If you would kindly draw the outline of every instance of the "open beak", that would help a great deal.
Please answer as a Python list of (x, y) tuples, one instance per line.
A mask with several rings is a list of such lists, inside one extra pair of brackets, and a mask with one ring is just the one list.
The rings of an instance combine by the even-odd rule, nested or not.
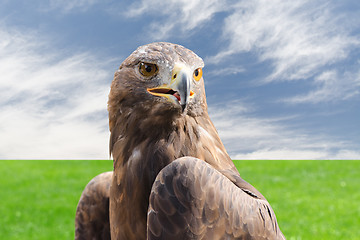
[(194, 92), (190, 90), (192, 77), (191, 71), (187, 67), (182, 64), (176, 64), (172, 72), (172, 75), (170, 84), (165, 84), (159, 87), (155, 88), (148, 88), (147, 91), (151, 94), (157, 96), (166, 97), (170, 101), (175, 103), (180, 104), (183, 112), (189, 102), (189, 100), (194, 94)]

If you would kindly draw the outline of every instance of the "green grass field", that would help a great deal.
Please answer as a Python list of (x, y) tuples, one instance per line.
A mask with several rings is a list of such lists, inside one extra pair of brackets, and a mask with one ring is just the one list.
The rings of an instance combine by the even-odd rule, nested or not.
[[(297, 239), (359, 239), (360, 233), (360, 161), (234, 161), (242, 177), (256, 187), (268, 200), (276, 213), (280, 227), (288, 240)], [(28, 160), (24, 161), (0, 161), (0, 239), (74, 239), (74, 219), (76, 206), (82, 191), (89, 180), (97, 174), (112, 169), (112, 161), (41, 161)]]

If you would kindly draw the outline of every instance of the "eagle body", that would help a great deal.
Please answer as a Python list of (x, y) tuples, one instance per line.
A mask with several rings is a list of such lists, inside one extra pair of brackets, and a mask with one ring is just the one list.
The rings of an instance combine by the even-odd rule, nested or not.
[[(210, 235), (216, 239), (284, 239), (276, 221), (275, 214), (266, 200), (256, 189), (242, 179), (226, 151), (208, 114), (202, 71), (204, 64), (201, 58), (191, 51), (179, 45), (168, 43), (152, 43), (138, 48), (124, 61), (116, 72), (112, 83), (108, 103), (110, 135), (110, 150), (114, 160), (114, 169), (111, 180), (111, 185), (107, 193), (109, 201), (109, 219), (111, 239), (208, 239)], [(80, 201), (76, 214), (80, 216), (86, 204)], [(76, 220), (76, 229), (80, 232), (80, 223)], [(228, 189), (232, 193), (227, 193), (218, 188)], [(232, 225), (238, 230), (227, 229)], [(218, 215), (211, 214), (215, 208)], [(104, 208), (104, 204), (99, 202), (99, 207)], [(242, 224), (239, 219), (246, 221)], [(75, 239), (82, 239), (76, 235)]]
[[(135, 136), (123, 136), (116, 144), (117, 149), (114, 155), (119, 153), (119, 157), (114, 163), (114, 176), (112, 182), (110, 194), (110, 222), (119, 224), (112, 224), (112, 232), (117, 236), (122, 236), (126, 239), (135, 239), (142, 233), (142, 239), (146, 239), (146, 220), (149, 201), (149, 197), (153, 183), (158, 173), (171, 162), (176, 159), (185, 156), (194, 156), (201, 159), (206, 159), (219, 169), (224, 167), (218, 159), (225, 159), (222, 157), (227, 156), (221, 142), (214, 142), (218, 139), (206, 131), (204, 125), (209, 123), (200, 118), (193, 118), (189, 122), (185, 116), (185, 119), (178, 120), (172, 123), (168, 123), (169, 127), (154, 129), (148, 137), (142, 136), (143, 141), (135, 140), (139, 135), (134, 132)], [(139, 141), (130, 152), (126, 151), (126, 146), (132, 145), (129, 141)], [(233, 167), (231, 160), (228, 164), (227, 169), (232, 169)], [(188, 123), (194, 121), (195, 125), (189, 124)]]

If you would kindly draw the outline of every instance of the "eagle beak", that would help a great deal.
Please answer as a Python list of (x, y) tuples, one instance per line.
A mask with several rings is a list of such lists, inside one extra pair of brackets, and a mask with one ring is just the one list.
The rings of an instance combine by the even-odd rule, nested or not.
[(183, 113), (189, 102), (189, 100), (194, 94), (194, 92), (190, 90), (191, 86), (192, 75), (190, 69), (186, 66), (182, 64), (178, 64), (173, 68), (170, 84), (165, 84), (157, 88), (148, 88), (147, 90), (151, 95), (166, 97), (169, 101), (174, 102), (180, 105)]
[(175, 86), (180, 96), (180, 101), (179, 101), (183, 112), (189, 102), (190, 94), (190, 87), (191, 79), (187, 71), (183, 71), (181, 70), (174, 74), (176, 75), (175, 79)]

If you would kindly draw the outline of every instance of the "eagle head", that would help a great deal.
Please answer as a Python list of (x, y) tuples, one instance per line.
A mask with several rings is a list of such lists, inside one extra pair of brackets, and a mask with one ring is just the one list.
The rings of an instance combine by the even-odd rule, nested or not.
[(128, 58), (127, 57), (116, 72), (112, 83), (108, 105), (110, 121), (110, 131), (111, 129), (111, 119), (116, 117), (119, 113), (124, 113), (128, 111), (146, 113), (155, 116), (163, 115), (179, 117), (187, 115), (194, 116), (201, 115), (207, 109), (202, 70), (204, 66), (203, 60), (193, 52), (180, 45), (170, 43), (158, 42), (138, 47)]

